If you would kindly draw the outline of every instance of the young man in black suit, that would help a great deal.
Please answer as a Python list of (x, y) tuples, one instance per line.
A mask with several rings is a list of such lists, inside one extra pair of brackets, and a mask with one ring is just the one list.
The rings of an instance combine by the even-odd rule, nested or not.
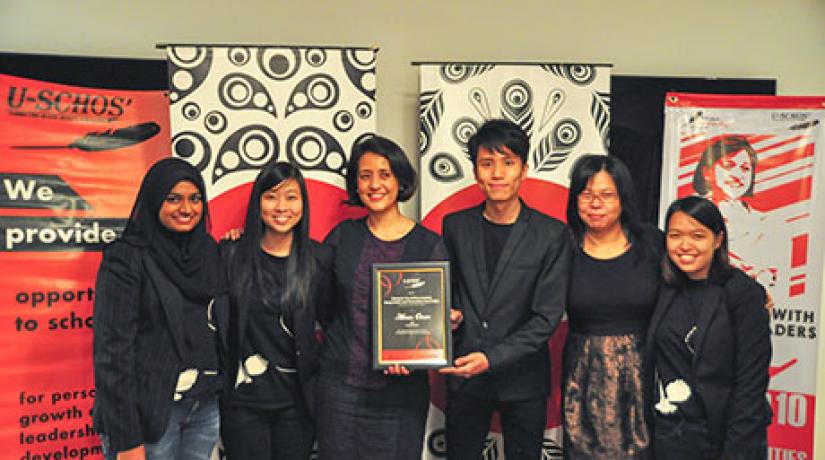
[(571, 255), (570, 239), (562, 223), (527, 206), (517, 195), (528, 170), (529, 138), (521, 128), (507, 120), (488, 120), (468, 142), (468, 150), (473, 161), (475, 178), (486, 199), (481, 205), (448, 215), (443, 221), (443, 237), (450, 256), (452, 270), (454, 306), (463, 313), (463, 322), (454, 333), (454, 349), (457, 355), (453, 366), (441, 370), (448, 378), (447, 435), (448, 460), (479, 459), (494, 410), (500, 411), (507, 460), (539, 459), (546, 421), (546, 399), (550, 390), (550, 360), (547, 342), (561, 320), (565, 305)]

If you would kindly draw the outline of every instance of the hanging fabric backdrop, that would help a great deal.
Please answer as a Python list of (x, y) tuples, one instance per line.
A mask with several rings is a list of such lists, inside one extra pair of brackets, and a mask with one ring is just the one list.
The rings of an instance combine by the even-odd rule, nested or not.
[(335, 224), (352, 211), (343, 206), (346, 164), (352, 145), (375, 131), (376, 49), (358, 48), (169, 45), (167, 49), (168, 60), (173, 155), (186, 159), (200, 170), (206, 182), (212, 214), (213, 234), (222, 235), (227, 229), (241, 226), (252, 181), (262, 166), (273, 160), (288, 161), (300, 167), (305, 175), (311, 203), (311, 237), (321, 240)]
[[(420, 66), (420, 131), (421, 211), (422, 221), (427, 227), (440, 232), (442, 219), (445, 214), (481, 203), (483, 196), (474, 181), (473, 169), (465, 143), (484, 121), (491, 118), (506, 118), (520, 125), (530, 135), (529, 176), (522, 184), (521, 197), (531, 206), (564, 221), (566, 205), (569, 167), (578, 156), (587, 153), (606, 153), (610, 112), (610, 66), (581, 64), (426, 64)], [(544, 445), (546, 458), (561, 458), (560, 393), (561, 350), (566, 332), (566, 322), (559, 329), (550, 343), (553, 362), (552, 395), (548, 404), (548, 423)], [(443, 381), (434, 377), (433, 396), (425, 448), (425, 458), (444, 458), (443, 430), (445, 397)], [(495, 418), (484, 459), (503, 459), (499, 424)]]
[(0, 231), (0, 300), (0, 369), (4, 370), (0, 390), (0, 451), (5, 459), (102, 459), (99, 440), (92, 428), (91, 410), (95, 395), (92, 356), (94, 283), (103, 245), (117, 238), (125, 224), (143, 174), (155, 160), (169, 155), (167, 99), (162, 91), (109, 90), (66, 85), (0, 74)]
[(771, 316), (773, 354), (769, 395), (774, 415), (769, 431), (770, 458), (812, 458), (818, 331), (823, 273), (824, 200), (822, 195), (825, 178), (823, 168), (825, 97), (730, 96), (669, 93), (666, 98), (665, 131), (663, 154), (661, 216), (673, 199), (691, 195), (704, 195), (716, 203), (726, 218), (731, 262), (761, 283), (771, 294), (775, 303)]

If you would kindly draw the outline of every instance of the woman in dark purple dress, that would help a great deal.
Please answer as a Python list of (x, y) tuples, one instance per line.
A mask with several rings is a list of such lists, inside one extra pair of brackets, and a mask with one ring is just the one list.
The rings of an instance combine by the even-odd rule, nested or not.
[(365, 459), (420, 460), (426, 419), (429, 404), (429, 386), (426, 371), (411, 371), (398, 366), (384, 372), (372, 370), (370, 278), (372, 263), (446, 260), (447, 256), (440, 237), (400, 213), (398, 203), (409, 199), (415, 190), (416, 174), (402, 150), (389, 139), (377, 136), (355, 145), (347, 170), (347, 190), (350, 204), (365, 207), (369, 213), (366, 218), (344, 221), (332, 230), (325, 242), (332, 252), (333, 299), (321, 318), (327, 336), (322, 348), (318, 400), (319, 455), (321, 460), (358, 460)]

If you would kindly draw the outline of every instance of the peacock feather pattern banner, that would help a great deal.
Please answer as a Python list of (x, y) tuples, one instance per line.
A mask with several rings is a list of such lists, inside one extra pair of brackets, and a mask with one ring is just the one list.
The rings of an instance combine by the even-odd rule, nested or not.
[(610, 66), (586, 64), (421, 64), (420, 75), (419, 135), (422, 178), (421, 216), (426, 215), (449, 195), (474, 184), (471, 161), (466, 150), (466, 142), (484, 121), (493, 118), (506, 118), (521, 126), (531, 137), (531, 150), (529, 155), (530, 177), (566, 185), (568, 169), (574, 158), (585, 153), (607, 153), (610, 115)]

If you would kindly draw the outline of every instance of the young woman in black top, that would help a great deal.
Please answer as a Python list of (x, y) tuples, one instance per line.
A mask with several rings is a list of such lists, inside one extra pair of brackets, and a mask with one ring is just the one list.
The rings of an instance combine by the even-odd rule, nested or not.
[(656, 459), (764, 459), (767, 455), (767, 427), (771, 420), (771, 411), (765, 397), (769, 381), (771, 346), (765, 291), (759, 284), (729, 263), (726, 226), (722, 215), (713, 203), (703, 198), (692, 196), (675, 201), (668, 209), (665, 220), (666, 255), (662, 267), (664, 281), (648, 333), (647, 356), (654, 369), (651, 379), (653, 398), (654, 451)]
[(226, 263), (230, 297), (230, 327), (227, 372), (230, 380), (221, 409), (221, 427), (222, 437), (228, 460), (304, 460), (309, 457), (314, 435), (312, 419), (314, 385), (317, 368), (317, 343), (315, 339), (316, 305), (320, 294), (327, 291), (323, 281), (324, 263), (320, 246), (309, 239), (309, 204), (304, 180), (299, 170), (288, 163), (269, 163), (259, 173), (252, 188), (242, 237), (238, 240), (221, 242), (221, 251)]
[(94, 362), (96, 393), (93, 424), (101, 436), (106, 460), (141, 460), (208, 459), (218, 437), (218, 396), (224, 381), (219, 372), (220, 316), (225, 299), (223, 275), (216, 243), (207, 232), (208, 212), (204, 183), (198, 171), (184, 160), (169, 158), (156, 162), (144, 178), (122, 237), (107, 247), (98, 273), (94, 314)]

